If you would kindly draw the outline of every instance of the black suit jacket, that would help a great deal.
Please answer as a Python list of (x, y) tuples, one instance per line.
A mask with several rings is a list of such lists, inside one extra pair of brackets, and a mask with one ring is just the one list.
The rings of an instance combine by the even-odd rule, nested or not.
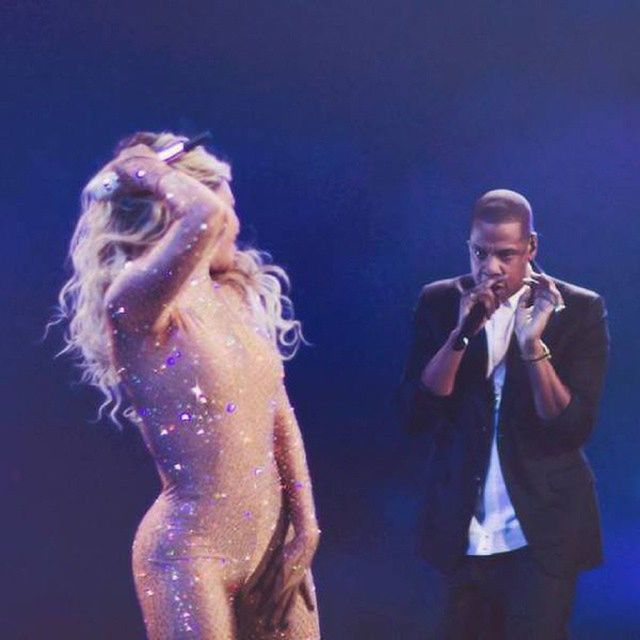
[[(535, 558), (552, 574), (565, 575), (601, 562), (601, 535), (593, 475), (582, 449), (594, 427), (608, 354), (608, 335), (604, 302), (596, 293), (556, 280), (567, 308), (551, 317), (542, 338), (552, 352), (552, 365), (571, 393), (571, 402), (557, 418), (545, 422), (536, 413), (529, 379), (514, 334), (507, 355), (506, 377), (498, 427), (498, 449), (505, 482), (516, 513)], [(452, 570), (466, 553), (469, 526), (477, 498), (482, 489), (489, 459), (493, 424), (493, 388), (487, 377), (487, 344), (484, 330), (472, 339), (463, 358), (452, 395), (444, 397), (429, 392), (419, 381), (423, 367), (444, 343), (457, 322), (460, 294), (456, 286), (457, 278), (424, 286), (416, 309), (414, 338), (400, 390), (400, 399), (407, 429), (430, 438), (430, 454), (426, 464), (426, 498), (420, 537), (420, 552), (429, 563), (445, 572)], [(472, 286), (471, 276), (462, 276), (463, 286)]]

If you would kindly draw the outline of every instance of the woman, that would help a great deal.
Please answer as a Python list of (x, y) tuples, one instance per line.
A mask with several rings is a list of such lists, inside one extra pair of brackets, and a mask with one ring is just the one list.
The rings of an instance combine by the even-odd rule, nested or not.
[(283, 360), (293, 355), (301, 339), (300, 323), (290, 317), (291, 303), (281, 290), (288, 280), (282, 268), (266, 265), (258, 251), (238, 251), (235, 243), (239, 230), (228, 166), (198, 146), (167, 165), (157, 154), (183, 139), (170, 134), (138, 133), (120, 144), (115, 158), (88, 183), (82, 195), (82, 212), (70, 247), (74, 273), (59, 295), (63, 316), (69, 320), (66, 349), (80, 356), (84, 380), (100, 388), (115, 420), (120, 412), (137, 424), (158, 468), (163, 490), (141, 522), (133, 543), (133, 568), (136, 588), (150, 639), (198, 638), (207, 640), (285, 638), (299, 640), (320, 638), (311, 566), (319, 535), (302, 438), (283, 383)]

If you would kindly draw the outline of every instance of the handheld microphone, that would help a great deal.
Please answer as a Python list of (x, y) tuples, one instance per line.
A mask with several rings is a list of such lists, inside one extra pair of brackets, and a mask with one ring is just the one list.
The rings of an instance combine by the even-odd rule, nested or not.
[(456, 351), (461, 351), (465, 349), (469, 343), (471, 338), (473, 337), (486, 317), (486, 307), (480, 302), (476, 302), (471, 309), (462, 324), (452, 348)]
[(186, 141), (180, 141), (162, 150), (158, 151), (158, 157), (165, 162), (169, 163), (199, 145), (205, 140), (211, 137), (210, 131), (205, 131)]

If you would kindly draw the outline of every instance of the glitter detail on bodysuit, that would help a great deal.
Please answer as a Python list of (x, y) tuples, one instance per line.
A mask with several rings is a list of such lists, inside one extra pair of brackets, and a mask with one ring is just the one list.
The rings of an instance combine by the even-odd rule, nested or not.
[[(253, 576), (258, 574), (278, 545), (294, 536), (276, 457), (276, 427), (298, 429), (283, 383), (283, 364), (275, 349), (256, 326), (239, 290), (233, 284), (204, 281), (183, 287), (166, 311), (164, 324), (153, 333), (120, 332), (114, 344), (119, 364), (124, 368), (123, 381), (137, 409), (139, 427), (162, 480), (162, 491), (141, 522), (133, 546), (134, 579), (149, 638), (156, 640), (180, 639), (263, 640), (267, 639), (316, 640), (320, 637), (317, 610), (310, 613), (298, 595), (287, 630), (269, 631), (253, 612), (243, 589)], [(301, 442), (288, 454), (305, 457)]]

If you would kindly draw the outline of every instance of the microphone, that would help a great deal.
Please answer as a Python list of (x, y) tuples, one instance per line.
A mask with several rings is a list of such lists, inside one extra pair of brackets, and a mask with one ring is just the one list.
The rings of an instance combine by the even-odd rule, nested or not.
[(456, 351), (461, 351), (465, 349), (474, 335), (476, 333), (486, 316), (486, 307), (480, 302), (476, 302), (473, 306), (464, 320), (452, 348)]
[(157, 152), (160, 159), (167, 163), (171, 162), (197, 146), (201, 145), (203, 141), (211, 137), (210, 131), (205, 131), (186, 141), (181, 141)]

